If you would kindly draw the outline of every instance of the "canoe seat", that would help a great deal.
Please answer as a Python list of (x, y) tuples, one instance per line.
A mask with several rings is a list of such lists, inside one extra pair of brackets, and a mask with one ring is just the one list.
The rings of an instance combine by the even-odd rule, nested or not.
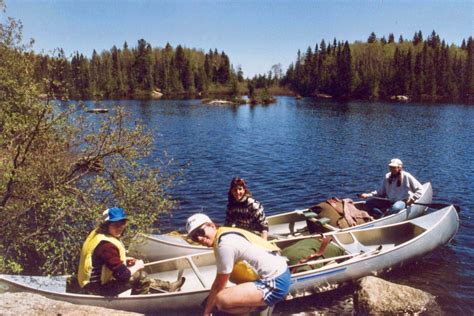
[(366, 246), (358, 241), (351, 232), (346, 232), (348, 233), (341, 234), (337, 234), (333, 235), (333, 238), (338, 245), (342, 248), (347, 250), (350, 253), (371, 252), (374, 248)]

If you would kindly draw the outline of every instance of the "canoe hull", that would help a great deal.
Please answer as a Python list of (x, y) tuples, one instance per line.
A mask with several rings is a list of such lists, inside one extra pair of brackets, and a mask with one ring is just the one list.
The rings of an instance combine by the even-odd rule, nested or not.
[[(363, 256), (356, 258), (351, 262), (326, 269), (321, 269), (316, 273), (309, 272), (293, 275), (290, 294), (296, 297), (325, 291), (336, 288), (342, 284), (369, 275), (378, 275), (403, 266), (414, 260), (423, 256), (440, 246), (446, 244), (454, 237), (459, 227), (459, 218), (453, 206), (431, 214), (430, 222), (425, 220), (426, 215), (411, 221), (412, 227), (406, 227), (407, 230), (424, 228), (428, 230), (411, 240), (390, 248), (392, 244), (382, 245), (382, 249), (373, 255)], [(357, 238), (363, 238), (362, 234), (370, 234), (377, 238), (377, 230), (385, 227), (357, 231), (352, 234)], [(396, 234), (399, 225), (395, 224), (393, 234)], [(439, 220), (435, 220), (434, 214), (439, 214)], [(341, 238), (341, 232), (337, 235)]]
[(4, 279), (0, 276), (0, 293), (5, 292), (29, 292), (41, 295), (50, 299), (55, 300), (63, 301), (74, 304), (95, 306), (100, 307), (146, 314), (154, 314), (173, 315), (194, 314), (208, 294), (208, 290), (204, 290), (196, 292), (140, 295), (125, 297), (107, 297), (87, 295), (78, 295), (66, 293), (59, 293), (35, 289), (18, 283), (14, 283)]

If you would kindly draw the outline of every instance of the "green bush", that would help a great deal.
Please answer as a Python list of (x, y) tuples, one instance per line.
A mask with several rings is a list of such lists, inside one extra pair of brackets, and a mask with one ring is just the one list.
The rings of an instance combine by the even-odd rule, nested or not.
[[(0, 241), (0, 273), (58, 274), (75, 272), (82, 243), (105, 209), (112, 206), (120, 206), (128, 211), (133, 232), (146, 232), (154, 223), (160, 213), (170, 211), (174, 205), (166, 191), (173, 182), (175, 175), (166, 173), (166, 166), (156, 162), (152, 166), (142, 163), (149, 154), (154, 140), (141, 124), (131, 121), (124, 109), (117, 107), (108, 114), (104, 114), (102, 123), (97, 128), (88, 118), (92, 117), (80, 105), (61, 112), (52, 103), (39, 98), (39, 90), (32, 76), (33, 70), (32, 55), (29, 46), (22, 44), (21, 24), (12, 19), (6, 20), (0, 27), (0, 171), (0, 230), (2, 234)], [(46, 83), (45, 87), (55, 87), (48, 92), (48, 100), (54, 99), (54, 92), (62, 82)], [(0, 0), (0, 11), (4, 3)]]

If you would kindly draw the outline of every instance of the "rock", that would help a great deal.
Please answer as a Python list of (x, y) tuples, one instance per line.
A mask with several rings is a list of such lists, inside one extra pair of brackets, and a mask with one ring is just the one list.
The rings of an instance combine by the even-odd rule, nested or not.
[(394, 101), (407, 102), (409, 101), (409, 97), (405, 95), (394, 95), (390, 97), (390, 100)]
[(318, 98), (323, 99), (332, 99), (332, 96), (328, 94), (321, 93), (317, 93), (315, 96)]
[(216, 100), (211, 100), (207, 102), (205, 101), (202, 102), (212, 105), (231, 105), (235, 104), (231, 101), (224, 100), (218, 99), (214, 99)]
[(437, 304), (434, 296), (421, 290), (402, 285), (395, 284), (372, 276), (368, 276), (359, 280), (357, 289), (354, 294), (354, 308), (357, 313), (366, 314), (382, 314), (391, 313), (396, 314), (407, 313), (411, 314), (416, 313), (427, 312), (430, 314), (442, 314), (440, 308)]
[(55, 315), (81, 316), (108, 315), (143, 315), (140, 314), (97, 307), (85, 305), (77, 305), (65, 302), (52, 300), (37, 294), (18, 292), (16, 293), (8, 293), (0, 294), (0, 315)]
[(164, 94), (162, 93), (160, 89), (156, 89), (151, 92), (151, 96), (153, 99), (157, 99), (161, 98)]
[(109, 112), (109, 110), (105, 108), (94, 108), (90, 109), (87, 109), (86, 112), (93, 113), (105, 113)]

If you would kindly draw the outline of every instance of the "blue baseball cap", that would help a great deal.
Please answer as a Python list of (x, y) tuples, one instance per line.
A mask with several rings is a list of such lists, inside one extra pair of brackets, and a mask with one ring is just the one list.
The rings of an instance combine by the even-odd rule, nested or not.
[(111, 222), (115, 222), (127, 219), (127, 216), (124, 209), (117, 207), (112, 207), (114, 208), (110, 208), (103, 212), (103, 215), (106, 216), (105, 219), (105, 221)]

